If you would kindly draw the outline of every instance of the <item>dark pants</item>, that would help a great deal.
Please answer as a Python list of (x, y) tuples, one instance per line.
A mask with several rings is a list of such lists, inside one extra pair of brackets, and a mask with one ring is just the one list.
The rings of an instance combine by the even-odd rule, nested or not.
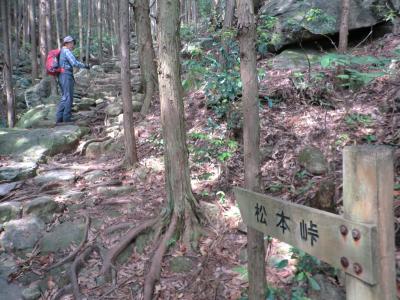
[(71, 112), (73, 103), (74, 85), (74, 79), (72, 74), (61, 73), (58, 77), (60, 88), (61, 88), (62, 96), (57, 109), (56, 120), (57, 123), (64, 122), (71, 122)]

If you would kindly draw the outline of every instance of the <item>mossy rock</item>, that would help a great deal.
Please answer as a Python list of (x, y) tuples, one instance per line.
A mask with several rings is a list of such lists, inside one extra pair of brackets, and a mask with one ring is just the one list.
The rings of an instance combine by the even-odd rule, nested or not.
[(50, 127), (54, 126), (56, 117), (56, 112), (57, 108), (55, 104), (49, 104), (47, 105), (40, 105), (33, 108), (27, 111), (16, 124), (16, 128), (35, 128)]
[(179, 256), (177, 257), (173, 257), (169, 262), (169, 266), (171, 271), (175, 273), (188, 273), (193, 270), (194, 266), (194, 265), (193, 261), (189, 258), (183, 256)]
[(303, 166), (306, 170), (315, 175), (321, 175), (325, 174), (328, 170), (328, 164), (326, 159), (321, 150), (315, 147), (311, 146), (308, 146), (303, 149), (299, 152), (298, 160), (301, 166)]

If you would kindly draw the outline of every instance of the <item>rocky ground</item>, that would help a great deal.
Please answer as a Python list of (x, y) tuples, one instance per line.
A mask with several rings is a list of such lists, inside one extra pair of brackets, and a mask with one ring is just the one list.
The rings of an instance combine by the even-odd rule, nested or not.
[[(22, 112), (16, 129), (0, 128), (0, 299), (56, 299), (63, 290), (64, 299), (71, 299), (71, 284), (78, 273), (80, 292), (92, 299), (141, 299), (143, 280), (154, 245), (151, 231), (137, 238), (116, 260), (111, 274), (101, 274), (101, 268), (110, 250), (136, 226), (159, 214), (165, 204), (163, 157), (158, 101), (154, 101), (151, 113), (144, 118), (135, 112), (135, 125), (140, 163), (136, 169), (128, 169), (123, 165), (122, 112), (119, 84), (119, 62), (112, 59), (87, 71), (80, 71), (76, 76), (74, 116), (77, 120), (74, 125), (54, 126), (55, 109), (58, 98), (50, 95), (50, 84), (47, 78), (32, 86), (22, 77), (17, 78), (19, 106)], [(395, 90), (392, 76), (382, 77), (354, 94), (347, 93), (330, 95), (334, 106), (316, 105), (305, 100), (312, 90), (304, 91), (302, 99), (289, 79), (289, 70), (270, 66), (265, 60), (259, 63), (267, 69), (267, 76), (259, 88), (264, 98), (261, 109), (263, 190), (288, 200), (309, 205), (322, 202), (324, 209), (341, 212), (341, 151), (346, 144), (365, 143), (368, 135), (376, 138), (371, 143), (399, 144), (399, 111), (390, 95)], [(210, 216), (211, 223), (199, 243), (199, 252), (193, 253), (175, 242), (164, 259), (161, 280), (154, 291), (157, 299), (239, 299), (248, 285), (245, 269), (247, 260), (245, 229), (239, 221), (239, 214), (231, 192), (231, 186), (242, 184), (243, 172), (240, 142), (230, 158), (222, 163), (215, 157), (213, 141), (200, 138), (199, 133), (210, 132), (215, 141), (234, 139), (224, 124), (212, 127), (209, 120), (219, 122), (205, 105), (202, 90), (187, 95), (185, 100), (193, 185), (196, 197)], [(274, 240), (268, 246), (268, 279), (270, 286), (286, 293), (293, 287), (296, 260), (290, 258), (289, 247)], [(320, 270), (314, 274), (322, 292), (308, 291), (311, 299), (344, 299), (342, 277)], [(137, 92), (140, 85), (137, 55), (132, 52), (131, 69), (134, 94), (132, 101), (135, 111), (140, 111), (143, 95)], [(81, 264), (69, 257), (76, 253), (80, 254), (93, 245), (98, 248)], [(308, 68), (308, 63), (292, 66), (285, 57), (286, 68)], [(370, 115), (368, 121), (353, 120), (347, 116)], [(290, 261), (285, 268), (275, 268), (276, 264), (287, 257)], [(397, 159), (396, 166), (396, 181), (398, 185), (400, 173)], [(299, 59), (294, 57), (293, 64), (299, 64)], [(398, 38), (392, 49), (400, 44)]]

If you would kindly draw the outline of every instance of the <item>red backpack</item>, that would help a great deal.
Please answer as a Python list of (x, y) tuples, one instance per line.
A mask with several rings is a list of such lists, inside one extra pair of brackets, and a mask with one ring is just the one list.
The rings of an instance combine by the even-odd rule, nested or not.
[(62, 69), (59, 65), (59, 58), (61, 50), (59, 49), (56, 49), (49, 51), (46, 61), (46, 68), (47, 74), (52, 76), (56, 76), (63, 71), (63, 67)]

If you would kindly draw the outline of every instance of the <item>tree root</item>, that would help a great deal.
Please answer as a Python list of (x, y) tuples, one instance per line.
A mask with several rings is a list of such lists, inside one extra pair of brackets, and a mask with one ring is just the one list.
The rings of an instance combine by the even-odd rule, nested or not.
[(153, 226), (158, 222), (157, 218), (146, 221), (139, 226), (131, 229), (127, 233), (123, 239), (117, 244), (108, 251), (104, 260), (103, 266), (101, 270), (101, 274), (105, 274), (109, 273), (110, 269), (112, 266), (115, 260), (118, 256), (131, 242), (134, 239), (141, 233), (149, 228)]
[(101, 296), (98, 300), (104, 299), (105, 298), (114, 291), (129, 283), (133, 279), (128, 277), (128, 278), (117, 285), (116, 285), (111, 288)]
[(81, 242), (77, 248), (71, 253), (66, 257), (57, 263), (47, 268), (46, 271), (49, 271), (62, 265), (66, 263), (75, 258), (75, 257), (83, 247), (87, 240), (90, 226), (90, 217), (87, 215), (85, 215), (85, 227), (84, 236)]
[(86, 248), (86, 250), (75, 259), (71, 266), (70, 273), (70, 279), (73, 291), (73, 293), (75, 300), (79, 300), (83, 299), (83, 298), (80, 292), (78, 280), (78, 275), (79, 271), (83, 266), (87, 257), (94, 251), (97, 251), (100, 255), (101, 253), (99, 246), (95, 245), (91, 245)]
[(110, 234), (114, 232), (119, 230), (126, 229), (126, 228), (134, 226), (134, 223), (122, 223), (114, 225), (113, 225), (107, 228), (105, 231), (106, 234)]
[(69, 284), (65, 286), (59, 290), (57, 292), (52, 299), (53, 300), (57, 300), (61, 299), (64, 295), (69, 294), (72, 292), (72, 286), (73, 285)]
[(168, 228), (166, 232), (156, 250), (153, 257), (149, 272), (146, 276), (144, 286), (144, 300), (151, 300), (153, 297), (153, 292), (155, 283), (159, 279), (161, 271), (161, 263), (164, 255), (168, 248), (168, 241), (172, 238), (177, 226), (178, 218), (176, 214), (174, 213)]
[(89, 145), (90, 144), (96, 142), (102, 142), (106, 141), (110, 139), (110, 137), (106, 136), (108, 137), (98, 138), (92, 139), (87, 141), (80, 145), (74, 153), (73, 155), (75, 156), (80, 155), (80, 156), (85, 154), (86, 150)]

